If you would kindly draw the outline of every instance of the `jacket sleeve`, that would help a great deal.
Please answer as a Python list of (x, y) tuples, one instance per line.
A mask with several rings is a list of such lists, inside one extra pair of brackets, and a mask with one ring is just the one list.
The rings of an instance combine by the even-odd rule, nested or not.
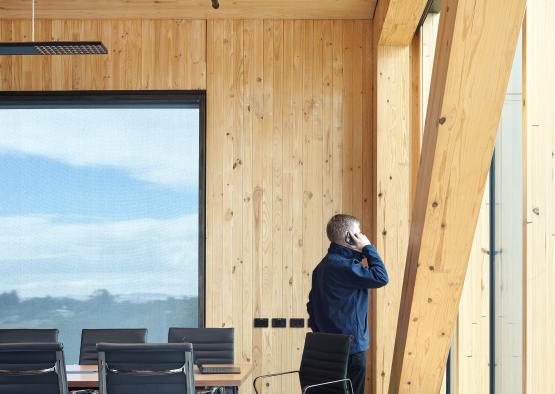
[(368, 261), (368, 268), (359, 263), (353, 263), (351, 264), (343, 270), (342, 274), (345, 275), (344, 282), (349, 286), (357, 288), (379, 288), (385, 286), (389, 280), (386, 268), (376, 249), (371, 244), (363, 248), (362, 252)]
[(308, 319), (308, 325), (310, 329), (314, 332), (318, 332), (319, 330), (314, 320), (314, 310), (312, 300), (312, 294), (313, 290), (311, 290), (309, 294), (309, 300), (307, 304), (307, 310), (309, 318)]

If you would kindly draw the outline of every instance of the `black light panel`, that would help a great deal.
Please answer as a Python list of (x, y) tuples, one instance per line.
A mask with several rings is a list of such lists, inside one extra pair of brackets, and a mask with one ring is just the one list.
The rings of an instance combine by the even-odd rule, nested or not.
[(101, 42), (83, 41), (81, 42), (25, 42), (17, 43), (13, 42), (9, 43), (0, 43), (0, 55), (91, 55), (106, 54), (108, 53), (106, 48)]

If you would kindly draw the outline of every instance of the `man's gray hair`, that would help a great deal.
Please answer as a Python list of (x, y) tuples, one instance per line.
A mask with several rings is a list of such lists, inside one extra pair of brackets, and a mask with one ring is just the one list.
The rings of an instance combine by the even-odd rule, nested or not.
[(327, 225), (326, 231), (328, 239), (332, 242), (338, 243), (345, 240), (347, 232), (351, 230), (353, 225), (357, 224), (360, 225), (360, 221), (355, 217), (350, 215), (344, 214), (337, 214), (332, 217), (329, 221)]

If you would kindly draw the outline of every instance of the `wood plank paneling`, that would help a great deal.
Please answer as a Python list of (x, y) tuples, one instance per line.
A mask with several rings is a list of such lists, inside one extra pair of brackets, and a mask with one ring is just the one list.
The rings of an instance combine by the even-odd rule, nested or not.
[(456, 326), (456, 332), (452, 346), (456, 348), (451, 361), (456, 372), (452, 393), (457, 394), (475, 393), (484, 394), (489, 393), (489, 355), (490, 337), (489, 332), (490, 326), (489, 322), (490, 316), (489, 310), (490, 274), (489, 248), (490, 234), (489, 211), (489, 193), (486, 189), (481, 205), (472, 246), (468, 263), (468, 267), (462, 292)]
[(555, 4), (548, 0), (528, 0), (526, 22), (526, 31), (524, 36), (525, 58), (525, 92), (524, 96), (525, 108), (526, 163), (525, 168), (526, 201), (525, 218), (526, 222), (525, 249), (526, 267), (525, 298), (526, 336), (526, 393), (551, 392), (555, 386), (555, 375), (552, 370), (551, 360), (555, 351), (555, 289), (553, 282), (555, 275), (555, 209), (554, 204), (555, 184), (555, 80), (553, 72), (555, 65), (555, 42), (552, 38), (555, 34), (553, 19), (555, 15)]
[[(205, 27), (205, 21), (163, 20), (37, 20), (36, 24), (36, 40), (102, 40), (109, 50), (109, 55), (68, 56), (64, 57), (50, 56), (0, 56), (0, 62), (0, 90), (131, 90), (156, 89), (206, 89), (206, 64)], [(26, 20), (0, 20), (0, 41), (30, 41), (31, 23)]]
[[(220, 0), (220, 6), (218, 10), (213, 9), (209, 0), (97, 0), (93, 2), (86, 0), (36, 0), (35, 10), (37, 18), (62, 19), (70, 19), (74, 18), (85, 19), (142, 18), (149, 19), (153, 18), (168, 19), (236, 19), (253, 18), (283, 19), (287, 18), (310, 19), (372, 19), (377, 0), (232, 0)], [(0, 18), (6, 19), (31, 18), (31, 3), (27, 1), (0, 0)]]
[(408, 238), (410, 183), (409, 147), (410, 143), (410, 118), (409, 114), (410, 102), (409, 47), (392, 47), (378, 46), (375, 50), (376, 68), (374, 72), (374, 117), (376, 168), (373, 176), (376, 187), (377, 198), (375, 219), (376, 231), (375, 243), (387, 265), (390, 281), (387, 286), (373, 291), (372, 296), (374, 311), (372, 325), (372, 372), (370, 382), (374, 393), (386, 393), (388, 389), (398, 313), (399, 309)]
[(372, 292), (372, 357), (367, 392), (382, 393), (388, 392), (402, 286), (402, 279), (405, 267), (410, 211), (413, 197), (411, 191), (415, 178), (411, 163), (417, 162), (419, 147), (419, 132), (411, 133), (411, 128), (420, 128), (411, 113), (419, 102), (419, 96), (412, 93), (414, 82), (418, 91), (420, 77), (418, 73), (411, 75), (415, 62), (410, 63), (415, 53), (410, 49), (418, 23), (426, 5), (427, 1), (380, 0), (377, 5), (373, 22), (373, 56), (375, 60), (373, 75), (374, 100), (373, 105), (373, 117), (375, 164), (372, 177), (375, 187), (374, 208), (375, 243), (388, 267), (390, 279), (389, 285)]
[[(252, 341), (252, 359), (255, 363), (255, 374), (298, 369), (306, 329), (252, 329), (252, 317), (306, 317), (306, 304), (312, 270), (325, 253), (328, 243), (322, 234), (328, 219), (335, 212), (362, 214), (364, 204), (362, 176), (370, 174), (372, 166), (370, 109), (362, 104), (371, 102), (370, 79), (363, 78), (363, 72), (371, 67), (370, 26), (369, 21), (303, 21), (299, 20), (225, 21), (208, 21), (208, 32), (209, 118), (215, 118), (208, 130), (212, 158), (207, 173), (216, 175), (217, 179), (208, 181), (207, 213), (211, 224), (221, 226), (221, 230), (213, 228), (209, 243), (212, 261), (207, 261), (208, 293), (213, 308), (206, 311), (211, 326), (233, 326), (244, 342), (237, 344), (237, 356), (240, 361), (250, 359), (248, 339)], [(266, 393), (289, 393), (298, 390), (298, 379), (271, 380), (263, 388)], [(229, 214), (236, 192), (243, 196), (242, 214)], [(241, 273), (244, 290), (223, 282)], [(236, 258), (243, 261), (241, 269), (227, 272), (229, 264), (236, 265)], [(345, 79), (344, 58), (349, 58), (349, 76)], [(242, 73), (235, 68), (238, 57), (242, 63)], [(243, 75), (234, 84), (229, 75)], [(242, 221), (227, 228), (227, 221)], [(251, 389), (248, 383), (241, 391), (249, 393)], [(235, 152), (242, 152), (238, 166)], [(244, 314), (227, 312), (241, 310)], [(363, 227), (370, 225), (363, 219)]]

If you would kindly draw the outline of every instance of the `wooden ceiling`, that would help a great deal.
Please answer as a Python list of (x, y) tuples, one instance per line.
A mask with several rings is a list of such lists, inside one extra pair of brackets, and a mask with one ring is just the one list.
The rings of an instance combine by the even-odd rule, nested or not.
[[(377, 0), (220, 0), (220, 9), (214, 10), (211, 5), (211, 0), (35, 0), (36, 18), (53, 19), (100, 19), (125, 18), (196, 19), (226, 18), (241, 19), (260, 18), (293, 19), (372, 19)], [(0, 0), (0, 19), (31, 18), (31, 0)]]

